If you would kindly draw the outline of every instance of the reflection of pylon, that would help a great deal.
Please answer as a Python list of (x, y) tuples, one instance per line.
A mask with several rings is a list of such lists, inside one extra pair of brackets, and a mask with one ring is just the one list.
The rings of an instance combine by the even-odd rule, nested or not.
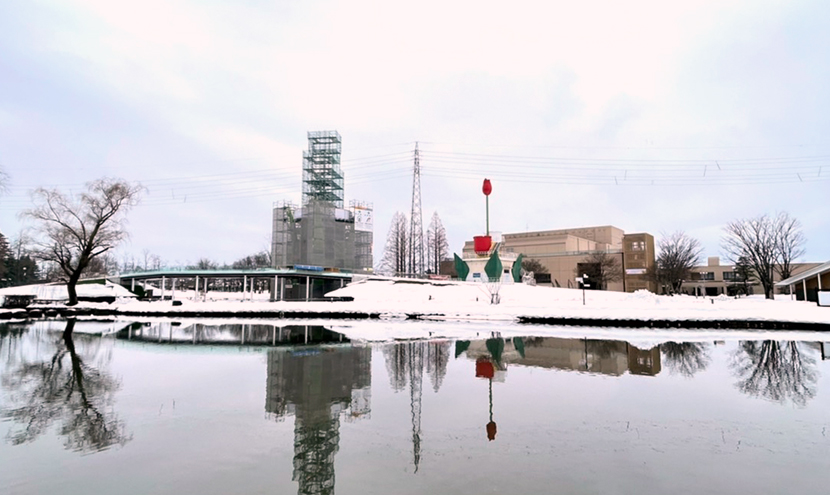
[(423, 276), (425, 269), (423, 231), (421, 203), (420, 170), (418, 143), (416, 142), (414, 154), (413, 182), (410, 224), (409, 253), (409, 273)]
[(409, 354), (410, 388), (413, 441), (413, 450), (415, 471), (417, 474), (420, 458), (421, 411), (422, 396), (423, 362), (423, 356), (424, 344), (420, 342), (413, 342), (408, 344), (410, 350)]

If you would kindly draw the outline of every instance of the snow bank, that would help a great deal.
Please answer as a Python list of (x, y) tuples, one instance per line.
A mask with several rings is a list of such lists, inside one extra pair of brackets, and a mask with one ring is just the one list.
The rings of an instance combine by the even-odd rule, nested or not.
[(585, 291), (585, 305), (582, 290), (509, 284), (500, 288), (501, 304), (489, 305), (489, 294), (484, 284), (477, 283), (407, 284), (394, 281), (371, 281), (350, 285), (328, 294), (339, 297), (353, 297), (355, 308), (369, 308), (387, 314), (419, 313), (440, 315), (451, 318), (465, 318), (502, 319), (523, 316), (567, 318), (582, 318), (652, 320), (698, 320), (781, 321), (815, 323), (830, 323), (830, 309), (818, 307), (815, 303), (795, 301), (788, 296), (780, 296), (775, 300), (754, 297), (734, 299), (723, 296), (711, 298), (682, 295), (674, 296), (661, 296), (645, 291), (630, 293), (603, 291)]

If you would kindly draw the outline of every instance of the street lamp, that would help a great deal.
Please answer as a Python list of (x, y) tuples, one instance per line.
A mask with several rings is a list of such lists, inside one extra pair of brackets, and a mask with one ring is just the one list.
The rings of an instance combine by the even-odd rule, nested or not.
[(591, 286), (587, 282), (589, 279), (587, 274), (584, 274), (580, 277), (576, 277), (576, 281), (582, 285), (583, 291), (583, 307), (585, 304), (585, 289)]

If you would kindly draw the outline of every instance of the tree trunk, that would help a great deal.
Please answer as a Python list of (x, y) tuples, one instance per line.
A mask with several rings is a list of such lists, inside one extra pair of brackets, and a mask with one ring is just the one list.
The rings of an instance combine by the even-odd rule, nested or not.
[(74, 342), (72, 341), (72, 337), (76, 320), (73, 318), (69, 318), (66, 325), (65, 329), (63, 333), (63, 338), (66, 345), (70, 352), (74, 354)]
[(67, 283), (67, 290), (69, 297), (68, 306), (73, 306), (78, 304), (78, 298), (76, 289), (76, 285), (80, 276), (73, 275), (69, 279)]

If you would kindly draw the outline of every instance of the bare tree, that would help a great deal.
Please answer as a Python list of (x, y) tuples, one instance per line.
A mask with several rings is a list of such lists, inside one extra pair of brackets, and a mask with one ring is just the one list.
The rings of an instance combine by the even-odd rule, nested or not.
[(438, 274), (440, 270), (440, 263), (445, 260), (449, 259), (449, 248), (447, 238), (446, 231), (436, 211), (432, 217), (431, 221), (426, 234), (427, 256), (427, 271), (434, 274)]
[(622, 266), (617, 257), (609, 254), (603, 251), (598, 251), (590, 254), (583, 259), (577, 266), (575, 273), (578, 277), (586, 273), (590, 279), (590, 283), (594, 284), (594, 288), (602, 290), (607, 289), (608, 283), (617, 282), (622, 280), (623, 276)]
[(271, 263), (271, 257), (270, 252), (263, 250), (235, 261), (231, 266), (234, 269), (249, 269), (270, 267)]
[(792, 262), (804, 255), (805, 251), (804, 246), (806, 240), (801, 228), (800, 222), (796, 219), (791, 217), (785, 212), (781, 212), (776, 217), (774, 221), (775, 227), (775, 240), (778, 253), (778, 262), (776, 269), (782, 281), (792, 276)]
[(142, 186), (115, 179), (104, 178), (88, 183), (86, 192), (77, 197), (68, 196), (59, 191), (40, 188), (33, 192), (35, 207), (24, 212), (24, 216), (36, 220), (41, 238), (37, 244), (37, 257), (45, 261), (55, 263), (60, 269), (67, 284), (70, 306), (78, 303), (76, 284), (93, 259), (111, 250), (126, 237), (123, 218), (119, 215), (137, 204), (143, 190)]
[(90, 277), (90, 276), (103, 277), (117, 273), (118, 267), (118, 263), (116, 258), (111, 253), (107, 252), (95, 258), (91, 259), (87, 267), (84, 271), (84, 275)]
[(692, 268), (700, 263), (702, 248), (700, 242), (681, 231), (677, 231), (669, 235), (664, 235), (658, 243), (658, 253), (654, 267), (647, 275), (659, 285), (665, 287), (669, 294), (679, 293), (684, 280), (689, 279)]
[(407, 220), (405, 215), (397, 211), (392, 220), (388, 234), (383, 257), (381, 260), (378, 271), (388, 275), (401, 275), (407, 273), (408, 249)]
[(722, 248), (734, 264), (743, 256), (754, 271), (755, 276), (762, 286), (767, 299), (773, 299), (774, 273), (791, 275), (791, 262), (803, 254), (804, 239), (799, 222), (785, 213), (780, 213), (775, 218), (765, 215), (750, 219), (737, 220), (727, 224), (722, 242)]
[(207, 258), (200, 258), (195, 265), (188, 266), (189, 269), (208, 270), (216, 269), (220, 266), (216, 262)]

